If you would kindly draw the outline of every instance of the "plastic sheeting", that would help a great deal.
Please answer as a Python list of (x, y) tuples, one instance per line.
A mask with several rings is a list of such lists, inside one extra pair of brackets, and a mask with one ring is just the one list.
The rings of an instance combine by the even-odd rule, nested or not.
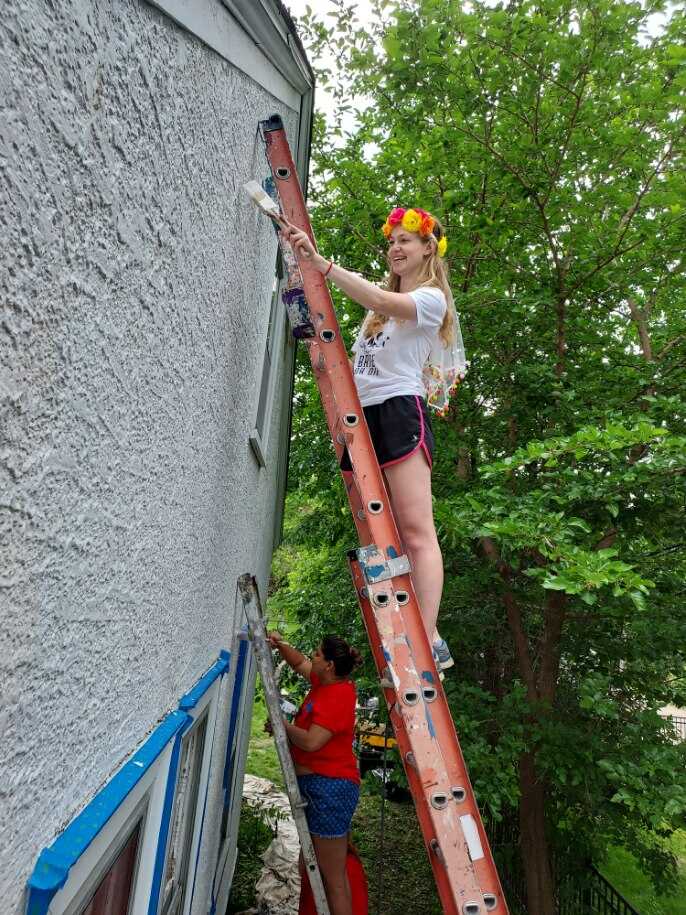
[(282, 790), (266, 779), (246, 774), (243, 789), (243, 797), (248, 804), (262, 809), (277, 833), (272, 842), (262, 856), (264, 865), (256, 886), (256, 908), (240, 915), (297, 915), (300, 889), (298, 862), (300, 847), (299, 839), (287, 796)]

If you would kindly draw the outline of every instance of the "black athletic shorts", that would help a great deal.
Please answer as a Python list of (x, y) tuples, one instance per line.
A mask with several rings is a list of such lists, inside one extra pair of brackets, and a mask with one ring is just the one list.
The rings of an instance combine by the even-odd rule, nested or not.
[[(401, 395), (389, 399), (381, 403), (363, 408), (378, 461), (381, 468), (388, 467), (409, 457), (421, 448), (424, 452), (431, 468), (434, 446), (434, 438), (428, 409), (424, 399), (415, 395)], [(348, 452), (346, 447), (340, 465), (343, 471), (352, 471)]]

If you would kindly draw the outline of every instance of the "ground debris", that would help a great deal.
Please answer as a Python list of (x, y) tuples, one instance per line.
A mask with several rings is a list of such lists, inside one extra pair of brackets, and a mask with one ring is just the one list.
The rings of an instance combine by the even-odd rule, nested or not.
[(287, 796), (282, 790), (266, 779), (246, 774), (243, 787), (243, 798), (251, 807), (259, 807), (266, 815), (277, 834), (262, 856), (264, 865), (255, 889), (257, 907), (239, 915), (297, 915), (300, 889), (300, 878), (298, 868), (298, 860), (300, 849), (299, 839)]

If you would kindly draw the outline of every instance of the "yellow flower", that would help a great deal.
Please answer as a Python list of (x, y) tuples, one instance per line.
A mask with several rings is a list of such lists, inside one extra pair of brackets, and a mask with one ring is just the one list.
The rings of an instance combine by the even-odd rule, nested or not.
[(385, 237), (389, 239), (392, 229), (392, 227), (388, 221), (387, 219), (386, 221), (382, 227), (382, 231)]
[(418, 232), (421, 226), (422, 216), (413, 209), (408, 209), (405, 213), (402, 220), (402, 227), (411, 232)]
[(447, 250), (447, 239), (445, 235), (443, 235), (438, 242), (437, 249), (438, 254), (440, 257), (444, 257)]

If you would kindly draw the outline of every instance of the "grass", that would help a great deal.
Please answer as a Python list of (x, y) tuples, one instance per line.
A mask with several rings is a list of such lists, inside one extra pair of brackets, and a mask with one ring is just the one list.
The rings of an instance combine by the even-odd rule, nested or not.
[(640, 869), (638, 862), (626, 849), (619, 847), (612, 849), (606, 863), (601, 869), (603, 874), (627, 900), (643, 915), (686, 915), (686, 831), (678, 831), (672, 838), (672, 849), (679, 862), (679, 883), (677, 888), (665, 896), (657, 896), (649, 879)]
[(267, 719), (267, 713), (265, 703), (260, 698), (256, 696), (251, 724), (251, 732), (245, 772), (268, 779), (280, 787), (284, 788), (283, 776), (274, 743), (274, 738), (264, 732), (264, 725)]
[[(353, 841), (359, 851), (367, 876), (369, 891), (369, 911), (383, 915), (398, 915), (405, 912), (414, 915), (441, 915), (443, 910), (439, 902), (432, 872), (412, 803), (385, 802), (384, 846), (382, 850), (380, 831), (381, 799), (378, 795), (362, 795), (353, 820)], [(379, 896), (382, 904), (377, 910)], [(379, 874), (380, 861), (382, 866)]]

